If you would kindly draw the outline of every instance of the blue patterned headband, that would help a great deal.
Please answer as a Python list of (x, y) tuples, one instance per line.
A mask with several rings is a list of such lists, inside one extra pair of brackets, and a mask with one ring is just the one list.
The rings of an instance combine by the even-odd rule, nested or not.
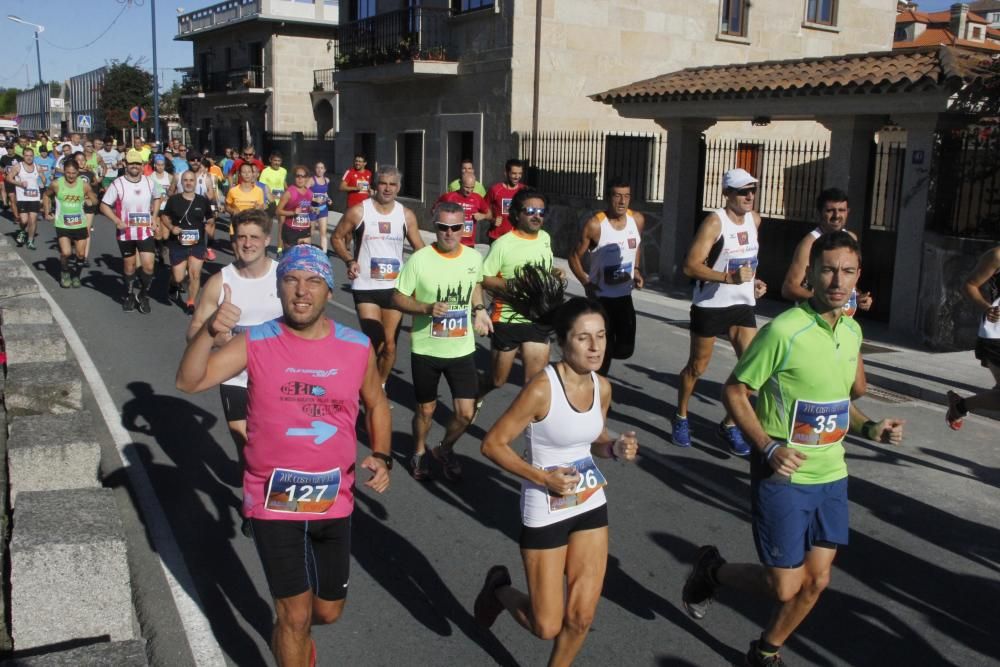
[(284, 275), (291, 271), (300, 270), (316, 274), (322, 277), (332, 292), (334, 289), (334, 277), (332, 267), (326, 255), (321, 249), (309, 244), (299, 244), (285, 249), (277, 269), (277, 281), (281, 281)]

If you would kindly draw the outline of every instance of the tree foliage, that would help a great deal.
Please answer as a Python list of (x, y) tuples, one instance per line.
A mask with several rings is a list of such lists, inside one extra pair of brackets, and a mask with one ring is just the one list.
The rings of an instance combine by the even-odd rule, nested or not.
[(15, 88), (9, 88), (0, 90), (0, 115), (12, 115), (16, 113), (16, 98), (20, 90)]
[(180, 83), (175, 81), (169, 89), (161, 93), (160, 98), (160, 113), (163, 115), (170, 115), (179, 114), (180, 100), (182, 92), (182, 87)]
[(127, 60), (123, 61), (110, 61), (101, 91), (100, 102), (100, 112), (104, 118), (108, 133), (115, 136), (121, 129), (135, 125), (129, 117), (129, 110), (137, 105), (146, 109), (150, 117), (146, 123), (152, 122), (152, 109), (151, 102), (153, 86), (153, 75)]

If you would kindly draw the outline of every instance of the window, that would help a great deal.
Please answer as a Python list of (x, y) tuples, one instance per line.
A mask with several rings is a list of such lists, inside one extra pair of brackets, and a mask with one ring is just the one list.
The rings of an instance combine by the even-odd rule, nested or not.
[(972, 27), (972, 40), (981, 40), (982, 36), (981, 27)]
[(899, 26), (895, 28), (894, 41), (899, 42), (908, 41), (907, 30), (905, 26)]
[(397, 166), (402, 172), (402, 181), (399, 196), (420, 200), (422, 197), (423, 173), (423, 132), (416, 131), (402, 133), (397, 136), (396, 148), (397, 156)]
[(355, 19), (359, 20), (369, 18), (376, 14), (376, 0), (356, 0), (356, 7), (357, 9)]
[(746, 15), (748, 7), (748, 0), (722, 0), (721, 10), (720, 33), (726, 35), (744, 37), (746, 36)]
[(455, 14), (473, 11), (487, 8), (495, 6), (494, 0), (451, 0), (452, 10)]
[(806, 22), (831, 26), (836, 25), (836, 0), (807, 0), (806, 9)]

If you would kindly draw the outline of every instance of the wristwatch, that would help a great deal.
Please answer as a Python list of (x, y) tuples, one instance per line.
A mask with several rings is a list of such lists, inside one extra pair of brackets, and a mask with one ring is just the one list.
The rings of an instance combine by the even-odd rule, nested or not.
[(475, 313), (481, 310), (486, 310), (486, 306), (483, 304), (475, 304), (472, 309), (473, 313)]
[(374, 452), (370, 455), (374, 458), (381, 460), (385, 465), (387, 470), (391, 470), (394, 462), (391, 456), (380, 452)]

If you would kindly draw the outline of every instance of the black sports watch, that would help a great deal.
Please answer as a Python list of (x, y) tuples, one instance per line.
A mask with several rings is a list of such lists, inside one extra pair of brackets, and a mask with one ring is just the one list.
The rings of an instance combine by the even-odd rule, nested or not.
[(387, 469), (391, 471), (394, 462), (391, 456), (380, 452), (372, 452), (372, 457), (376, 458), (382, 461), (385, 465)]

